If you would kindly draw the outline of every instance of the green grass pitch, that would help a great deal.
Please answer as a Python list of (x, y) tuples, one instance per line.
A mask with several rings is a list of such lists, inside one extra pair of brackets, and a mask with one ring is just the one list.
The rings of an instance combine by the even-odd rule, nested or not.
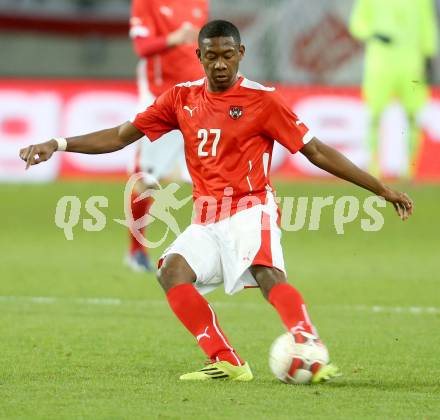
[[(362, 232), (359, 219), (346, 227), (345, 235), (337, 235), (332, 223), (332, 208), (324, 209), (320, 231), (284, 232), (283, 243), (290, 282), (299, 288), (305, 297), (312, 318), (344, 376), (332, 383), (318, 386), (290, 386), (279, 383), (271, 375), (267, 364), (269, 344), (284, 331), (275, 312), (256, 290), (247, 290), (230, 298), (219, 291), (208, 296), (218, 314), (221, 325), (243, 358), (249, 361), (256, 379), (249, 383), (179, 383), (178, 375), (203, 366), (204, 357), (193, 339), (174, 318), (153, 275), (129, 273), (121, 264), (126, 245), (126, 231), (110, 219), (123, 217), (123, 185), (118, 183), (59, 183), (44, 185), (0, 185), (0, 418), (65, 419), (189, 419), (393, 418), (440, 419), (440, 273), (439, 186), (421, 185), (405, 187), (415, 200), (415, 214), (408, 222), (401, 222), (390, 207), (384, 210), (385, 226), (380, 232)], [(109, 221), (101, 232), (84, 232), (80, 226), (74, 227), (74, 241), (68, 241), (54, 223), (55, 205), (62, 195), (78, 195), (83, 203), (90, 195), (106, 195), (110, 206), (103, 210)], [(347, 184), (335, 183), (279, 184), (279, 195), (303, 196), (354, 195), (365, 198), (367, 194)], [(186, 207), (177, 215), (182, 225), (190, 218)], [(151, 229), (154, 237), (159, 237), (163, 226), (156, 221)], [(155, 259), (160, 255), (162, 248), (151, 251)], [(81, 217), (90, 217), (82, 210)]]

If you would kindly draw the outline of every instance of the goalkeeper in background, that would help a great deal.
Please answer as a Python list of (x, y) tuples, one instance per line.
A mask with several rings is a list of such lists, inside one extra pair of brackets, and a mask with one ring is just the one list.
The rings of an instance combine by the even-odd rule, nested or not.
[(356, 38), (366, 43), (363, 94), (370, 111), (371, 119), (368, 140), (370, 155), (370, 173), (378, 177), (381, 175), (379, 159), (379, 131), (382, 113), (393, 98), (397, 98), (403, 106), (407, 116), (409, 128), (407, 136), (408, 152), (408, 166), (405, 176), (410, 178), (414, 175), (418, 156), (420, 133), (416, 118), (418, 111), (426, 104), (429, 94), (428, 85), (432, 78), (432, 60), (437, 50), (437, 32), (435, 6), (433, 0), (356, 0), (352, 13), (350, 24), (350, 32)]

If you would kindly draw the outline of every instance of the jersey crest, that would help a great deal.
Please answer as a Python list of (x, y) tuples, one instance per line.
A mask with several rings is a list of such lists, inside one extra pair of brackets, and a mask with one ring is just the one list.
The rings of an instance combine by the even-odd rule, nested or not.
[(230, 106), (229, 114), (231, 118), (235, 120), (240, 118), (243, 114), (243, 107), (241, 106)]

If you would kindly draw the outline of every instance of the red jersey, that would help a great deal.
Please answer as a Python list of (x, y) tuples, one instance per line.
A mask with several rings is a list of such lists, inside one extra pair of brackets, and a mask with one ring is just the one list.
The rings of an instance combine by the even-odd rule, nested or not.
[[(136, 115), (133, 125), (145, 134), (150, 141), (155, 141), (164, 134), (174, 129), (180, 129), (184, 137), (186, 161), (193, 183), (193, 197), (196, 202), (205, 199), (216, 205), (216, 220), (229, 216), (242, 209), (260, 203), (265, 203), (267, 191), (272, 191), (269, 175), (274, 141), (281, 143), (292, 153), (298, 152), (312, 137), (311, 132), (297, 117), (274, 88), (270, 88), (244, 78), (240, 77), (234, 85), (226, 91), (218, 93), (208, 91), (206, 79), (179, 84), (166, 92), (144, 111)], [(220, 215), (222, 203), (225, 197), (231, 198), (230, 214)], [(258, 199), (255, 203), (251, 197)]]
[(130, 37), (134, 40), (138, 38), (148, 38), (163, 44), (162, 50), (148, 57), (141, 57), (148, 61), (145, 67), (148, 89), (157, 97), (168, 89), (180, 82), (188, 80), (194, 80), (204, 76), (203, 69), (195, 53), (198, 44), (186, 44), (168, 48), (166, 44), (166, 38), (168, 34), (178, 29), (185, 22), (192, 23), (195, 27), (200, 28), (207, 22), (208, 14), (208, 0), (133, 0), (130, 24)]

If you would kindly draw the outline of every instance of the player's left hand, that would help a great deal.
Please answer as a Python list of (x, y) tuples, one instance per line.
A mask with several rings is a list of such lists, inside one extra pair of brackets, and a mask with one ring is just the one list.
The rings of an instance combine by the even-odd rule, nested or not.
[(53, 154), (57, 149), (58, 146), (56, 140), (51, 140), (44, 143), (33, 145), (21, 149), (19, 154), (20, 158), (26, 162), (26, 170), (31, 166), (46, 161), (51, 158)]
[(395, 191), (391, 189), (387, 188), (381, 195), (385, 200), (393, 204), (394, 207), (401, 220), (406, 220), (413, 212), (414, 206), (413, 202), (406, 193)]

